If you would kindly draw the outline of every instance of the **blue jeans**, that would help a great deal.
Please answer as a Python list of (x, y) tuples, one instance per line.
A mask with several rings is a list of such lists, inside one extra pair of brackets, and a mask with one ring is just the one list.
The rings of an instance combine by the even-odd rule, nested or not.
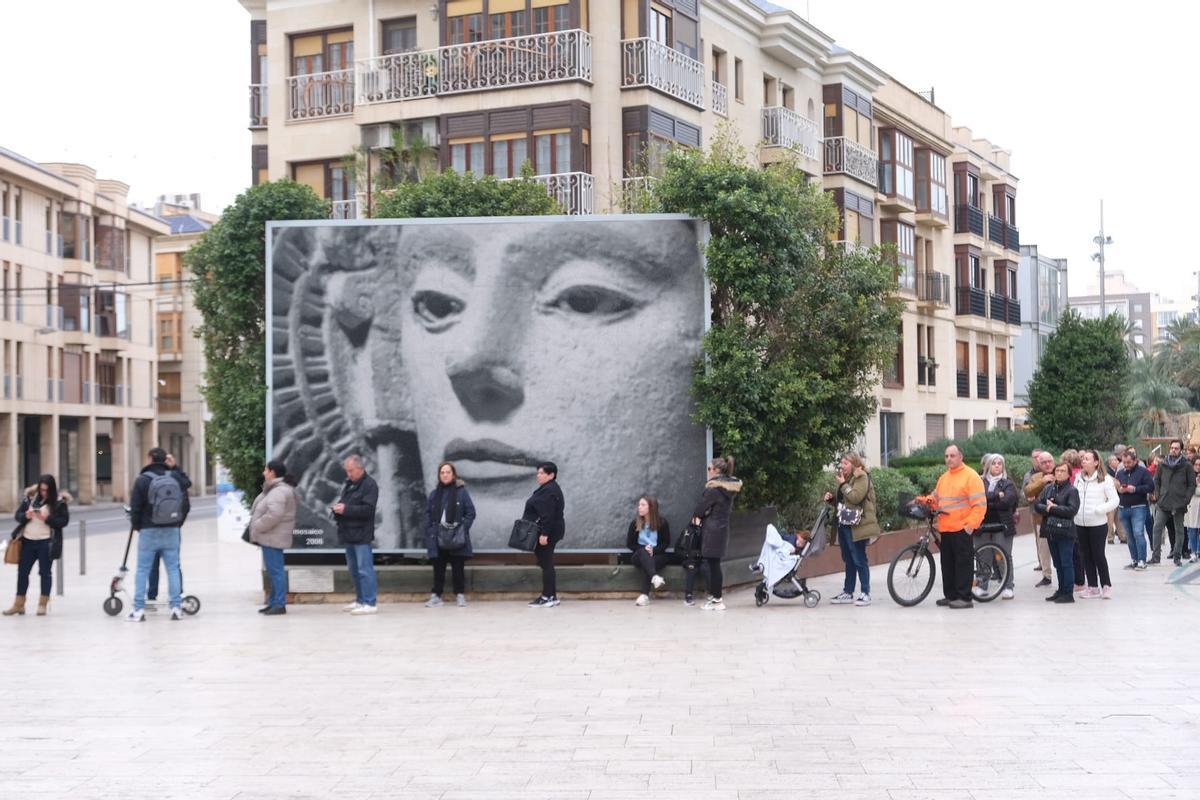
[(1130, 552), (1132, 562), (1146, 561), (1147, 555), (1147, 543), (1145, 537), (1146, 519), (1148, 515), (1148, 508), (1144, 505), (1127, 507), (1123, 506), (1119, 508), (1121, 522), (1127, 533), (1127, 545)]
[(1188, 547), (1193, 557), (1200, 555), (1200, 528), (1186, 528)]
[(1050, 547), (1052, 559), (1057, 573), (1058, 581), (1058, 587), (1056, 594), (1068, 597), (1073, 596), (1075, 577), (1074, 554), (1076, 543), (1075, 539), (1068, 537), (1050, 539)]
[(368, 606), (375, 606), (377, 601), (377, 583), (373, 560), (372, 548), (370, 544), (346, 545), (346, 559), (350, 574), (354, 582), (356, 593), (356, 602)]
[(142, 610), (145, 606), (147, 586), (151, 569), (156, 555), (160, 555), (167, 572), (170, 608), (180, 608), (182, 600), (182, 581), (179, 556), (180, 550), (180, 529), (176, 527), (142, 528), (138, 536), (138, 556), (135, 583), (134, 610)]
[(279, 548), (261, 546), (264, 567), (271, 585), (267, 605), (273, 607), (282, 607), (286, 605), (287, 583), (287, 577), (284, 565), (284, 551)]
[(870, 594), (870, 567), (867, 555), (867, 548), (868, 540), (864, 539), (859, 541), (853, 541), (853, 528), (845, 525), (838, 525), (838, 538), (845, 567), (845, 574), (843, 591), (848, 594), (854, 594), (856, 575), (863, 594)]

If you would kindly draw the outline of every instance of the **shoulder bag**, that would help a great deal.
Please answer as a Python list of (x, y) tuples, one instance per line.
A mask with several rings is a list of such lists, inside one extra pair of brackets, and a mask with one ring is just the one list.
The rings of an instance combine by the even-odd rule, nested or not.
[(532, 521), (520, 519), (514, 521), (508, 544), (509, 547), (526, 552), (533, 552), (537, 546), (540, 535), (540, 517), (538, 521)]
[(6, 548), (4, 558), (4, 563), (9, 564), (19, 564), (23, 543), (23, 535), (19, 534), (11, 539)]
[[(863, 516), (863, 509), (862, 505), (854, 506), (839, 502), (837, 508), (837, 524), (852, 527), (856, 526), (861, 523)], [(863, 499), (863, 504), (865, 504), (870, 494), (872, 487), (870, 473), (867, 471), (868, 484), (866, 493)]]
[(460, 521), (452, 525), (439, 521), (436, 535), (438, 551), (450, 553), (462, 550), (466, 547), (467, 539), (467, 532), (462, 522)]

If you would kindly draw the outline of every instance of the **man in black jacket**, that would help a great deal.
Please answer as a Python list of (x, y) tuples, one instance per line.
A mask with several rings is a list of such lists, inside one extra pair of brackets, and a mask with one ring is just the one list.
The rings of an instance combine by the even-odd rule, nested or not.
[(538, 466), (536, 476), (539, 486), (526, 502), (522, 518), (539, 523), (540, 535), (534, 553), (542, 572), (542, 594), (528, 605), (533, 608), (549, 608), (560, 604), (556, 592), (556, 577), (554, 561), (554, 551), (557, 544), (565, 536), (565, 500), (557, 481), (557, 466), (552, 462), (544, 462)]
[[(130, 516), (133, 532), (138, 533), (138, 554), (133, 608), (126, 619), (133, 622), (143, 621), (148, 581), (151, 568), (156, 556), (160, 556), (167, 570), (171, 620), (182, 620), (182, 582), (179, 557), (180, 531), (185, 493), (166, 465), (167, 453), (157, 446), (149, 451), (147, 464), (134, 482), (130, 497)], [(178, 513), (178, 521), (169, 522), (155, 521), (156, 507), (169, 505)], [(165, 477), (165, 487), (160, 480)]]
[(1163, 532), (1171, 518), (1176, 532), (1171, 556), (1176, 566), (1180, 566), (1182, 545), (1186, 537), (1180, 533), (1184, 531), (1184, 516), (1193, 492), (1194, 473), (1187, 459), (1183, 454), (1182, 440), (1175, 439), (1170, 442), (1168, 455), (1159, 462), (1154, 477), (1156, 506), (1154, 522), (1151, 564), (1159, 564), (1160, 560)]
[[(190, 501), (188, 493), (192, 485), (192, 481), (179, 467), (172, 453), (167, 453), (165, 463), (172, 477), (179, 483), (183, 493), (183, 515), (179, 525), (181, 529), (190, 512)], [(147, 601), (156, 601), (159, 589), (161, 556), (157, 553), (154, 558), (150, 573), (146, 597)]]
[(348, 568), (355, 585), (356, 595), (355, 601), (344, 608), (354, 615), (371, 615), (377, 612), (377, 583), (372, 550), (379, 493), (377, 482), (366, 473), (362, 457), (353, 453), (342, 462), (347, 478), (337, 502), (330, 509), (336, 522), (339, 543), (345, 547)]

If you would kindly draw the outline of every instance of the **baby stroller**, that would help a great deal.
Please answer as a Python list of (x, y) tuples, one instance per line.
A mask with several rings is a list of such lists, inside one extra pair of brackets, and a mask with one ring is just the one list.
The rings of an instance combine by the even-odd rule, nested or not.
[[(110, 616), (116, 616), (121, 613), (124, 603), (119, 595), (125, 595), (128, 599), (128, 593), (124, 586), (124, 581), (129, 571), (127, 565), (130, 550), (133, 536), (133, 529), (131, 526), (121, 566), (110, 582), (110, 593), (103, 603), (103, 610)], [(181, 607), (182, 611), (189, 616), (194, 615), (200, 610), (201, 602), (197, 597), (185, 594), (182, 598)], [(169, 601), (161, 600), (146, 600), (145, 607), (148, 611), (167, 606)]]
[(760, 607), (768, 602), (771, 595), (788, 600), (802, 597), (806, 608), (816, 608), (821, 598), (820, 591), (808, 589), (805, 579), (796, 579), (796, 574), (807, 557), (816, 555), (823, 551), (827, 543), (827, 531), (829, 507), (824, 505), (812, 530), (811, 537), (796, 554), (793, 545), (784, 540), (774, 525), (767, 525), (765, 541), (758, 560), (750, 569), (762, 574), (763, 578), (755, 591), (756, 605)]

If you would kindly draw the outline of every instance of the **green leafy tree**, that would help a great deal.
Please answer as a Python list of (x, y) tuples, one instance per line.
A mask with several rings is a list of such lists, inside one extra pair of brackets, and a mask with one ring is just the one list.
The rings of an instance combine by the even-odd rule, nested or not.
[(862, 251), (829, 245), (838, 236), (839, 220), (834, 202), (791, 161), (763, 169), (751, 162), (730, 135), (720, 133), (709, 152), (679, 149), (668, 155), (666, 172), (651, 188), (662, 211), (688, 213), (709, 221), (711, 236), (706, 253), (713, 314), (692, 382), (698, 422), (711, 428), (720, 453), (736, 456), (747, 507), (771, 504), (781, 507), (802, 499), (837, 453), (855, 440), (876, 408), (875, 389), (885, 366), (894, 358), (901, 307), (895, 296), (895, 269), (879, 251)]
[(491, 176), (479, 178), (470, 173), (461, 174), (451, 171), (431, 175), (420, 180), (401, 183), (375, 200), (374, 218), (409, 218), (487, 216), (531, 216), (563, 213), (559, 203), (548, 194), (545, 186), (532, 179), (532, 169), (526, 161), (519, 180), (500, 181)]
[(230, 471), (235, 486), (252, 495), (260, 487), (265, 447), (265, 231), (268, 220), (327, 219), (330, 207), (307, 186), (288, 180), (260, 184), (243, 192), (185, 256), (185, 263), (194, 275), (193, 291), (196, 305), (204, 319), (196, 334), (203, 341), (206, 363), (202, 392), (213, 414), (206, 429), (211, 450)]
[(437, 172), (437, 150), (420, 135), (409, 135), (403, 128), (392, 131), (392, 144), (383, 148), (354, 147), (353, 155), (343, 161), (342, 166), (348, 182), (358, 190), (368, 195), (368, 207), (365, 211), (367, 216), (379, 216), (375, 211), (374, 205), (380, 197), (389, 194), (400, 184), (418, 182)]
[(1174, 416), (1186, 413), (1190, 410), (1188, 390), (1164, 376), (1156, 364), (1162, 356), (1157, 356), (1152, 360), (1142, 360), (1134, 365), (1129, 384), (1128, 400), (1132, 415), (1131, 421), (1133, 433), (1138, 437), (1159, 437), (1169, 435), (1168, 426)]
[(1055, 333), (1049, 337), (1040, 363), (1029, 385), (1030, 410), (1029, 419), (1039, 438), (1051, 448), (1110, 446), (1124, 437), (1127, 408), (1126, 386), (1130, 368), (1130, 357), (1126, 349), (1124, 320), (1115, 315), (1096, 320), (1085, 320), (1075, 310), (1068, 310), (1060, 320)]

